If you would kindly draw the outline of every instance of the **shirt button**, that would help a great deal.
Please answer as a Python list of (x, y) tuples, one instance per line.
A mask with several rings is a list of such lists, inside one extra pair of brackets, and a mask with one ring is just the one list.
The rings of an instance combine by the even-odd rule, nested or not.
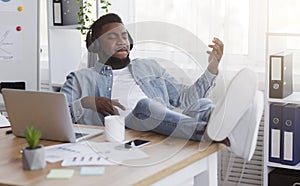
[(111, 91), (111, 88), (108, 88), (109, 91)]
[(110, 77), (112, 77), (112, 74), (109, 74)]

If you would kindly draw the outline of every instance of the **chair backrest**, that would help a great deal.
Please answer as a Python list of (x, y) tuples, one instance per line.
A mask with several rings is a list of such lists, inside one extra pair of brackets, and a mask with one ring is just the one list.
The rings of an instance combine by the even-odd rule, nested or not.
[(25, 90), (26, 87), (25, 82), (0, 82), (0, 92), (1, 94), (1, 90), (4, 88), (15, 89), (20, 89)]

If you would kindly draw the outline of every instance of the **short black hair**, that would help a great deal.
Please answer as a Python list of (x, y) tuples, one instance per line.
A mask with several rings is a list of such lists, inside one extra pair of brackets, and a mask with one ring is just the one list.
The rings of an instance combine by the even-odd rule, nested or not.
[(115, 22), (119, 23), (123, 24), (123, 23), (120, 17), (116, 14), (112, 13), (107, 13), (109, 14), (106, 14), (102, 16), (93, 23), (90, 29), (92, 33), (92, 37), (95, 38), (100, 37), (96, 35), (95, 34), (99, 33), (99, 29), (100, 31), (104, 25), (111, 23), (117, 23)]

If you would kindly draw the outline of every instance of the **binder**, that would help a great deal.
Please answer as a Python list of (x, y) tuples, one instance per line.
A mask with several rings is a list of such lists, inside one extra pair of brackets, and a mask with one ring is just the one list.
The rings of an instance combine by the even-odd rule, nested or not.
[(61, 25), (63, 24), (62, 11), (62, 0), (53, 0), (53, 25)]
[(80, 6), (84, 5), (83, 4), (83, 0), (78, 1), (74, 0), (53, 0), (53, 24), (56, 25), (77, 25), (78, 23), (78, 13), (80, 10)]
[(281, 162), (282, 164), (291, 165), (295, 165), (299, 163), (300, 161), (300, 109), (300, 105), (298, 104), (288, 104), (284, 106), (283, 111), (283, 118), (281, 138), (282, 139), (281, 154)]
[(80, 12), (80, 6), (84, 5), (83, 4), (83, 0), (78, 1), (76, 0), (62, 0), (62, 9), (63, 21), (63, 25), (77, 25), (79, 21), (78, 16), (78, 12)]
[(298, 170), (285, 169), (279, 168), (274, 168), (268, 175), (268, 185), (271, 186), (299, 186), (300, 184), (300, 171)]
[(281, 161), (280, 155), (281, 145), (281, 138), (282, 118), (282, 113), (283, 107), (287, 104), (285, 103), (271, 103), (270, 105), (269, 124), (269, 161), (271, 162), (280, 163)]
[(293, 81), (292, 77), (293, 77), (292, 71), (293, 67), (293, 65), (292, 61), (293, 57), (292, 53), (281, 52), (276, 54), (270, 55), (269, 82), (269, 97), (272, 98), (284, 98), (291, 94), (292, 94), (293, 90), (292, 85)]

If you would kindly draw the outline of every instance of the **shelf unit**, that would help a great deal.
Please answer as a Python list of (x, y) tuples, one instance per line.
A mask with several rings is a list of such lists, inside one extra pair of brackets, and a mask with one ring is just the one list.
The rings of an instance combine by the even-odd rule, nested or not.
[(269, 118), (270, 111), (269, 109), (270, 103), (291, 103), (300, 104), (300, 97), (299, 82), (296, 81), (299, 80), (299, 73), (300, 69), (299, 66), (297, 66), (295, 61), (300, 61), (300, 49), (293, 49), (288, 47), (290, 46), (285, 46), (285, 49), (280, 50), (283, 51), (288, 51), (293, 53), (293, 64), (294, 68), (293, 77), (293, 93), (290, 95), (282, 99), (273, 98), (269, 98), (269, 88), (270, 84), (269, 79), (269, 56), (275, 52), (272, 52), (268, 51), (268, 47), (270, 47), (270, 37), (278, 38), (288, 40), (289, 37), (299, 37), (300, 40), (300, 32), (299, 34), (281, 33), (267, 33), (266, 37), (267, 43), (266, 48), (267, 46), (266, 59), (266, 82), (265, 95), (266, 99), (265, 104), (265, 123), (264, 134), (265, 138), (264, 147), (264, 185), (268, 186), (268, 173), (275, 168), (282, 168), (289, 169), (300, 170), (300, 162), (299, 164), (294, 166), (290, 166), (278, 163), (270, 162), (269, 161), (269, 129), (270, 131), (269, 124), (270, 123)]
[[(285, 24), (289, 17), (288, 16), (292, 17), (291, 19), (295, 19), (294, 17), (300, 17), (298, 11), (300, 7), (300, 3), (294, 0), (268, 0), (268, 25), (266, 36), (266, 56), (265, 91), (265, 118), (264, 134), (265, 138), (264, 143), (264, 186), (268, 186), (268, 173), (275, 168), (291, 169), (296, 170), (300, 170), (300, 163), (294, 166), (285, 165), (279, 163), (269, 162), (269, 119), (270, 103), (291, 103), (300, 104), (300, 63), (299, 65), (300, 57), (300, 27), (294, 22), (289, 21)], [(293, 93), (290, 95), (282, 99), (269, 98), (269, 55), (276, 53), (281, 52), (285, 51), (293, 53)], [(282, 8), (282, 10), (278, 12), (278, 7)]]
[[(66, 79), (66, 76), (72, 71), (78, 70), (83, 60), (82, 57), (82, 36), (80, 32), (81, 31), (76, 28), (80, 25), (76, 24), (72, 25), (61, 25), (63, 26), (53, 24), (53, 0), (47, 1), (48, 19), (48, 32), (49, 66), (49, 85), (54, 91), (59, 89), (62, 86)], [(63, 3), (67, 3), (68, 1), (62, 0)], [(63, 14), (66, 12), (62, 12)]]

